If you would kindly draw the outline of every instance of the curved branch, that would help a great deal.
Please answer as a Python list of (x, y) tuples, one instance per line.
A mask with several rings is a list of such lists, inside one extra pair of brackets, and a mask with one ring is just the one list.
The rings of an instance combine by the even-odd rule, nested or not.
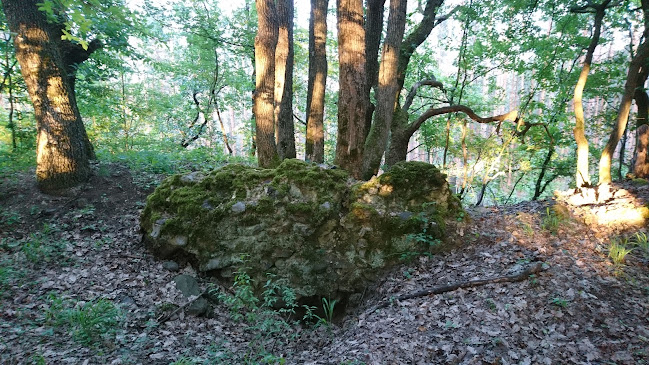
[(479, 123), (504, 122), (502, 121), (509, 120), (518, 122), (518, 110), (513, 110), (505, 114), (484, 118), (479, 116), (469, 107), (462, 105), (451, 105), (446, 107), (434, 108), (430, 108), (425, 112), (415, 121), (407, 129), (411, 134), (418, 130), (425, 121), (435, 116), (457, 112), (461, 112), (465, 114), (473, 120)]
[(402, 110), (407, 112), (413, 101), (417, 93), (418, 89), (422, 86), (429, 86), (433, 87), (438, 88), (443, 91), (445, 90), (443, 84), (437, 80), (433, 77), (432, 79), (422, 80), (413, 85), (407, 96), (403, 106)]

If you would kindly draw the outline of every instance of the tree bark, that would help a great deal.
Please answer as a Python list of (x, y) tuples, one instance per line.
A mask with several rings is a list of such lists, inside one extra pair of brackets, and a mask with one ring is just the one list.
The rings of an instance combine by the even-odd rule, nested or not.
[(407, 0), (390, 0), (390, 10), (386, 37), (383, 47), (378, 80), (378, 86), (376, 91), (377, 107), (374, 120), (365, 143), (363, 167), (363, 179), (368, 180), (379, 172), (380, 163), (387, 146), (388, 134), (390, 130), (395, 109), (395, 104), (399, 93), (397, 76), (399, 55), (405, 29)]
[(324, 110), (327, 70), (326, 47), (327, 25), (326, 19), (328, 3), (328, 0), (311, 0), (311, 12), (309, 30), (309, 68), (307, 98), (307, 110), (305, 156), (305, 160), (320, 163), (324, 163)]
[(368, 105), (369, 101), (366, 94), (367, 88), (365, 41), (365, 35), (362, 0), (337, 0), (337, 15), (339, 54), (339, 85), (338, 108), (338, 130), (335, 163), (347, 171), (357, 179), (361, 178), (363, 151), (366, 132), (365, 124)]
[(278, 153), (281, 160), (296, 157), (295, 138), (292, 97), (293, 97), (293, 77), (294, 55), (293, 27), (294, 19), (294, 4), (293, 0), (277, 0), (278, 30), (278, 39), (275, 54), (275, 109), (276, 137)]
[(70, 64), (66, 51), (62, 49), (66, 43), (61, 40), (61, 26), (48, 21), (44, 13), (38, 10), (37, 0), (2, 0), (4, 9), (10, 29), (16, 34), (14, 42), (16, 54), (27, 89), (33, 104), (37, 125), (37, 167), (36, 171), (38, 188), (45, 192), (53, 192), (74, 186), (87, 180), (90, 174), (89, 160), (93, 155), (78, 109), (74, 92), (73, 79), (69, 77), (68, 68)]
[(638, 109), (636, 121), (637, 128), (636, 151), (636, 156), (633, 173), (638, 178), (649, 178), (649, 156), (648, 152), (649, 144), (649, 97), (645, 88), (643, 88), (649, 74), (649, 68), (645, 68), (643, 72), (639, 75), (634, 96), (635, 101)]
[(258, 17), (258, 30), (255, 39), (255, 59), (256, 87), (254, 97), (253, 111), (255, 115), (256, 129), (256, 142), (258, 161), (259, 166), (263, 168), (272, 168), (279, 164), (279, 158), (276, 147), (275, 138), (274, 110), (275, 58), (275, 51), (278, 40), (278, 31), (276, 10), (273, 0), (256, 0), (256, 5)]
[[(593, 34), (584, 60), (582, 69), (577, 83), (575, 87), (573, 100), (575, 117), (575, 126), (573, 132), (577, 146), (576, 186), (577, 192), (583, 187), (587, 187), (591, 185), (590, 181), (588, 157), (589, 151), (588, 142), (585, 135), (585, 122), (582, 99), (584, 89), (592, 63), (594, 52), (599, 42), (601, 31), (602, 22), (605, 15), (606, 9), (611, 0), (605, 0), (600, 4), (593, 4), (589, 5), (595, 10), (595, 16), (593, 28)], [(571, 11), (577, 11), (577, 8)]]
[[(406, 73), (408, 68), (409, 62), (417, 47), (423, 43), (429, 35), (433, 28), (444, 19), (436, 21), (437, 11), (442, 4), (444, 0), (427, 0), (424, 10), (424, 16), (420, 23), (403, 39), (400, 49), (397, 77), (397, 90), (401, 90), (404, 86)], [(407, 130), (409, 121), (408, 114), (408, 106), (404, 106), (403, 110), (397, 105), (390, 129), (391, 133), (385, 159), (385, 165), (390, 166), (397, 162), (405, 160), (407, 155), (407, 148), (408, 142), (412, 134)]]
[(632, 59), (630, 63), (623, 95), (615, 124), (610, 136), (609, 140), (602, 152), (599, 167), (599, 184), (606, 184), (611, 182), (611, 160), (616, 147), (626, 127), (627, 122), (638, 79), (638, 75), (646, 69), (649, 58), (649, 45), (648, 41), (649, 33), (649, 0), (641, 0), (644, 22), (643, 41), (638, 48), (636, 54)]
[(374, 89), (376, 94), (376, 89), (378, 85), (379, 65), (379, 60), (378, 58), (383, 30), (384, 16), (385, 0), (365, 0), (366, 5), (365, 24), (366, 39), (365, 37), (366, 55), (367, 89), (366, 91), (368, 102), (368, 110), (366, 114), (365, 127), (366, 134), (370, 132), (372, 121), (376, 106), (371, 99), (371, 90)]

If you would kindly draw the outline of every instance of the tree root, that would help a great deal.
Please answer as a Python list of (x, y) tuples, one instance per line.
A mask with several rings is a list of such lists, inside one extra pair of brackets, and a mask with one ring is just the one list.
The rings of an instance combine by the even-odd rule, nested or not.
[(386, 308), (395, 301), (400, 301), (448, 292), (463, 288), (475, 287), (492, 283), (511, 282), (517, 282), (525, 280), (531, 275), (536, 274), (545, 270), (542, 262), (536, 262), (524, 270), (515, 274), (504, 276), (473, 280), (435, 287), (428, 289), (396, 297), (392, 297), (388, 300), (384, 300), (366, 313), (366, 315), (372, 314), (379, 309)]

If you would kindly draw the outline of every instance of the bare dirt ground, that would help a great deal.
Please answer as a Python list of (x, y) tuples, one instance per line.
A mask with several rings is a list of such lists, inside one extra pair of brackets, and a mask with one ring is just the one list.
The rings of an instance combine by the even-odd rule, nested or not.
[[(465, 244), (451, 252), (417, 259), (392, 272), (367, 294), (364, 306), (351, 310), (341, 322), (313, 328), (309, 325), (287, 327), (269, 337), (249, 322), (233, 320), (224, 304), (214, 304), (209, 317), (193, 317), (177, 309), (189, 302), (172, 281), (180, 273), (197, 276), (190, 267), (173, 268), (153, 258), (140, 244), (139, 214), (152, 187), (152, 177), (136, 176), (120, 165), (96, 165), (96, 174), (90, 182), (60, 197), (45, 196), (36, 190), (31, 173), (0, 177), (0, 363), (5, 364), (182, 364), (215, 363), (364, 364), (552, 364), (556, 363), (629, 364), (649, 363), (649, 253), (631, 242), (647, 227), (632, 227), (617, 223), (625, 216), (620, 207), (643, 207), (649, 200), (649, 187), (628, 185), (615, 187), (627, 192), (606, 203), (559, 209), (557, 214), (547, 215), (555, 201), (533, 202), (512, 206), (470, 209), (471, 222), (463, 233)], [(507, 275), (539, 262), (543, 264), (543, 271), (522, 281), (489, 284), (401, 301), (392, 298), (441, 285)], [(101, 315), (95, 324), (86, 310), (76, 317), (61, 315), (99, 303), (109, 303), (108, 308), (118, 308), (117, 323), (102, 327)], [(626, 241), (632, 250), (624, 264), (614, 265), (608, 255), (610, 243)], [(614, 215), (618, 220), (592, 220), (592, 212)], [(390, 305), (375, 311), (377, 305), (388, 300)], [(198, 278), (203, 288), (208, 279)]]

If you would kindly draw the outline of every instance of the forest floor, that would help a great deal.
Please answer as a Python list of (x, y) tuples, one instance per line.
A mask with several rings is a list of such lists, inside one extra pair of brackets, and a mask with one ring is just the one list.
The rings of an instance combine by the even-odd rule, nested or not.
[[(619, 222), (649, 202), (649, 186), (625, 183), (607, 203), (552, 209), (557, 200), (523, 203), (512, 206), (469, 209), (470, 222), (463, 233), (466, 243), (450, 252), (417, 259), (392, 272), (368, 294), (364, 306), (351, 310), (342, 321), (317, 326), (288, 324), (281, 317), (233, 320), (232, 309), (217, 303), (208, 317), (194, 317), (179, 310), (189, 301), (176, 287), (173, 278), (182, 273), (197, 276), (192, 269), (158, 261), (142, 247), (138, 216), (159, 177), (138, 175), (119, 165), (99, 164), (91, 181), (63, 196), (45, 196), (36, 190), (32, 171), (0, 178), (0, 364), (131, 364), (272, 363), (307, 364), (418, 364), (454, 363), (471, 364), (550, 364), (554, 363), (633, 364), (649, 363), (649, 248), (643, 228)], [(507, 275), (535, 262), (543, 262), (543, 271), (522, 281), (493, 283), (405, 300), (395, 300), (385, 308), (374, 310), (383, 300), (437, 286)], [(634, 250), (616, 264), (610, 256), (612, 243)], [(198, 278), (203, 289), (207, 278)]]

